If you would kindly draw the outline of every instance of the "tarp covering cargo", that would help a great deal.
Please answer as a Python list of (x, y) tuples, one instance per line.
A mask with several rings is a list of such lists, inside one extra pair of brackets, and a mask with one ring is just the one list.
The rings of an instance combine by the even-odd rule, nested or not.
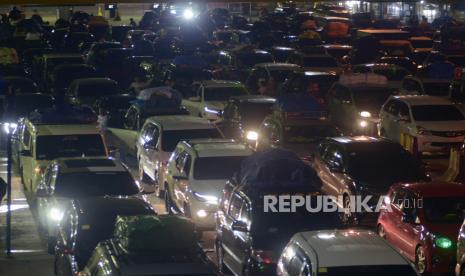
[(327, 109), (313, 96), (301, 93), (292, 93), (283, 95), (277, 98), (275, 105), (275, 109), (280, 112), (291, 113), (299, 113), (300, 118), (314, 118), (318, 119), (327, 116)]
[(180, 106), (182, 99), (182, 95), (178, 91), (171, 88), (167, 86), (161, 86), (163, 87), (148, 88), (141, 91), (137, 97), (137, 101), (144, 104), (148, 106), (171, 107), (176, 107)]
[(114, 236), (127, 251), (132, 252), (147, 252), (173, 250), (189, 250), (196, 246), (198, 239), (194, 228), (194, 224), (188, 219), (180, 216), (164, 215), (142, 215), (138, 216), (118, 216), (116, 222)]
[(0, 65), (14, 64), (18, 64), (19, 62), (18, 55), (15, 49), (14, 48), (0, 47)]
[(89, 107), (83, 106), (76, 106), (65, 104), (61, 105), (57, 105), (52, 108), (44, 109), (37, 110), (30, 113), (28, 117), (31, 122), (35, 124), (91, 124), (97, 122), (97, 116), (93, 110)]
[(252, 185), (259, 188), (288, 191), (298, 190), (301, 191), (319, 191), (322, 184), (320, 179), (312, 168), (307, 165), (294, 153), (288, 150), (276, 149), (272, 149), (258, 152), (248, 157), (242, 162), (238, 178), (241, 184), (246, 185)]

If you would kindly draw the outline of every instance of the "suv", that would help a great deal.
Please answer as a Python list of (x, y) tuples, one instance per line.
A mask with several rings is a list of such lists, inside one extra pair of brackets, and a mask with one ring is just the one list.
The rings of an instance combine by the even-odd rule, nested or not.
[(42, 179), (37, 189), (37, 211), (40, 224), (47, 234), (48, 238), (49, 252), (54, 248), (57, 230), (57, 226), (63, 216), (64, 208), (72, 198), (77, 198), (103, 196), (107, 195), (122, 196), (137, 195), (139, 192), (139, 188), (129, 171), (119, 162), (112, 159), (104, 158), (66, 158), (52, 161), (46, 168)]
[(411, 183), (394, 185), (390, 190), (384, 204), (389, 204), (389, 208), (382, 208), (378, 220), (378, 233), (415, 265), (418, 271), (423, 275), (430, 273), (434, 275), (438, 273), (451, 273), (454, 269), (456, 262), (457, 239), (461, 225), (464, 219), (465, 203), (465, 186), (461, 183), (455, 183), (434, 181), (429, 183)]
[[(282, 276), (291, 276), (295, 275), (308, 276), (315, 275), (316, 273), (329, 276), (347, 275), (370, 276), (374, 275), (383, 276), (393, 275), (418, 276), (415, 270), (406, 259), (373, 232), (365, 230), (329, 230), (305, 232), (295, 234), (285, 248), (282, 253), (278, 263), (277, 275)], [(332, 250), (336, 248), (344, 248), (344, 250)]]
[(143, 215), (149, 215), (156, 214), (151, 205), (143, 200), (137, 198), (105, 197), (92, 197), (90, 198), (82, 198), (73, 200), (64, 213), (63, 217), (58, 227), (57, 236), (57, 240), (55, 248), (55, 271), (61, 272), (61, 275), (77, 275), (79, 271), (83, 269), (98, 242), (111, 238), (115, 229), (115, 224), (117, 216)]
[(180, 142), (171, 156), (167, 166), (165, 201), (167, 211), (171, 212), (173, 209), (192, 219), (195, 224), (202, 228), (214, 228), (214, 213), (217, 211), (218, 201), (225, 182), (238, 170), (243, 159), (252, 154), (252, 151), (245, 145), (226, 139), (201, 139)]
[(398, 144), (386, 139), (361, 136), (357, 137), (347, 137), (329, 138), (320, 144), (313, 161), (313, 167), (318, 173), (323, 182), (322, 191), (326, 194), (337, 197), (342, 196), (342, 207), (348, 211), (343, 213), (343, 222), (348, 223), (364, 222), (370, 224), (377, 218), (367, 213), (354, 213), (348, 212), (349, 208), (354, 207), (349, 196), (372, 196), (367, 205), (373, 209), (378, 206), (379, 198), (386, 194), (392, 184), (413, 181), (423, 181), (428, 179), (418, 161), (407, 151)]
[(461, 145), (465, 137), (465, 117), (459, 109), (448, 100), (440, 97), (426, 96), (391, 96), (383, 106), (380, 113), (380, 122), (379, 127), (380, 135), (400, 143), (402, 134), (411, 135), (416, 142), (416, 147), (413, 152), (435, 152), (448, 151), (450, 146)]
[[(299, 71), (301, 67), (295, 64), (283, 63), (261, 63), (254, 66), (246, 82), (247, 87), (252, 94), (258, 94), (259, 92), (260, 82), (263, 82), (269, 85), (274, 85), (275, 89), (286, 80), (290, 73), (295, 71)], [(271, 79), (272, 83), (269, 83)]]
[(107, 157), (108, 153), (105, 142), (97, 127), (93, 124), (59, 124), (33, 123), (33, 121), (26, 119), (18, 128), (17, 135), (15, 135), (19, 149), (19, 164), (21, 179), (25, 187), (29, 192), (34, 193), (43, 173), (45, 167), (54, 159), (62, 157), (73, 157), (84, 156), (89, 157), (94, 156)]
[(178, 116), (167, 116), (151, 117), (146, 120), (139, 134), (136, 142), (137, 154), (137, 159), (139, 162), (139, 174), (143, 187), (144, 192), (155, 192), (158, 187), (158, 194), (161, 198), (165, 189), (164, 183), (166, 168), (170, 155), (175, 149), (179, 141), (186, 140), (204, 138), (222, 138), (221, 132), (212, 124), (206, 119), (182, 115)]
[(378, 114), (381, 107), (386, 100), (391, 94), (386, 77), (374, 74), (355, 74), (351, 75), (345, 75), (340, 77), (339, 81), (334, 84), (328, 93), (327, 103), (332, 121), (338, 126), (354, 134), (376, 134), (377, 130), (376, 128), (378, 121)]
[(212, 80), (193, 84), (195, 92), (195, 96), (183, 100), (181, 104), (187, 108), (192, 116), (196, 116), (206, 118), (211, 121), (219, 121), (225, 105), (230, 97), (247, 95), (248, 93), (245, 87), (240, 82)]
[(240, 171), (226, 183), (223, 192), (216, 217), (216, 225), (217, 239), (215, 243), (220, 273), (230, 270), (236, 275), (275, 275), (277, 260), (286, 244), (295, 232), (326, 229), (333, 229), (341, 226), (337, 213), (309, 212), (300, 207), (296, 212), (280, 212), (266, 211), (264, 206), (265, 196), (275, 196), (304, 195), (311, 196), (319, 193), (321, 181), (313, 170), (305, 164), (293, 153), (281, 150), (273, 150), (254, 154), (243, 161)]

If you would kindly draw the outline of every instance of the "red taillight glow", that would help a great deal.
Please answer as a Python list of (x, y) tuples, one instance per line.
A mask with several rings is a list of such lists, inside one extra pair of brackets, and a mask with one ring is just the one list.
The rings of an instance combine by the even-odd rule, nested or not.
[(255, 258), (259, 263), (268, 264), (272, 264), (274, 263), (274, 259), (273, 254), (271, 251), (255, 251), (254, 250), (253, 255)]

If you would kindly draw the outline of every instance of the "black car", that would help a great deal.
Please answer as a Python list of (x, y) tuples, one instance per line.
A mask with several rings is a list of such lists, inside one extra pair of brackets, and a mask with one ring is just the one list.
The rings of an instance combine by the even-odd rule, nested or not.
[(255, 95), (248, 96), (232, 97), (226, 105), (223, 113), (222, 130), (226, 137), (236, 139), (246, 142), (252, 139), (254, 143), (256, 139), (254, 132), (257, 133), (258, 129), (264, 118), (272, 112), (272, 107), (275, 102), (275, 98)]
[(7, 83), (4, 86), (4, 88), (11, 88), (14, 95), (29, 93), (39, 93), (39, 90), (37, 84), (32, 80), (26, 77), (16, 76), (9, 76), (5, 77), (1, 79)]
[(56, 66), (52, 74), (50, 85), (50, 92), (59, 100), (63, 99), (68, 88), (73, 81), (77, 79), (88, 78), (92, 78), (97, 77), (96, 69), (92, 66), (84, 64), (64, 64)]
[(271, 150), (252, 155), (243, 161), (241, 170), (231, 179), (226, 183), (219, 205), (216, 224), (217, 238), (215, 244), (220, 272), (232, 271), (236, 275), (276, 275), (276, 263), (279, 256), (286, 244), (295, 233), (305, 231), (328, 229), (333, 229), (342, 226), (337, 213), (309, 212), (304, 209), (299, 209), (295, 212), (280, 212), (266, 211), (264, 206), (265, 196), (312, 195), (318, 194), (321, 186), (321, 181), (313, 170), (304, 163), (292, 152), (281, 150)]
[[(325, 194), (342, 197), (344, 208), (350, 208), (349, 196), (372, 196), (368, 204), (372, 209), (378, 206), (380, 196), (386, 195), (391, 185), (398, 183), (420, 182), (429, 180), (419, 161), (415, 158), (399, 144), (386, 139), (363, 136), (345, 137), (329, 138), (319, 144), (317, 152), (312, 163), (323, 183), (322, 190)], [(343, 221), (347, 223), (376, 223), (377, 213), (356, 213), (344, 212)]]
[(104, 96), (96, 100), (93, 107), (97, 111), (101, 109), (105, 111), (108, 117), (107, 120), (107, 126), (110, 127), (122, 128), (124, 125), (124, 119), (127, 112), (132, 103), (136, 98), (135, 96), (127, 94), (122, 94), (118, 95), (114, 95)]
[(100, 241), (106, 240), (112, 237), (114, 230), (117, 216), (146, 215), (154, 215), (155, 212), (150, 204), (138, 198), (104, 197), (96, 197), (94, 198), (84, 198), (73, 200), (64, 213), (62, 220), (58, 229), (57, 242), (55, 248), (55, 270), (58, 275), (75, 275), (82, 270), (91, 256), (93, 250)]
[(291, 73), (281, 87), (280, 94), (299, 93), (305, 93), (315, 95), (320, 98), (324, 99), (330, 87), (337, 81), (339, 77), (336, 73), (332, 73), (315, 71), (305, 70), (307, 71), (296, 71)]
[(107, 96), (119, 94), (121, 91), (119, 87), (117, 82), (108, 78), (83, 78), (81, 79), (77, 79), (72, 82), (66, 92), (65, 101), (71, 104), (78, 104), (82, 105), (84, 104), (92, 106), (95, 102), (95, 101), (104, 96)]

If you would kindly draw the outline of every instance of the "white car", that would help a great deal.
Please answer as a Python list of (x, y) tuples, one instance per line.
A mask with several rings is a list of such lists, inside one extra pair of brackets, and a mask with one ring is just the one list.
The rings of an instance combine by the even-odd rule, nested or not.
[(222, 132), (207, 120), (203, 118), (181, 115), (175, 115), (173, 116), (157, 116), (148, 118), (141, 129), (136, 143), (137, 153), (137, 157), (139, 164), (139, 174), (143, 191), (147, 193), (152, 193), (158, 190), (158, 194), (161, 198), (165, 189), (164, 185), (159, 185), (164, 183), (165, 169), (171, 154), (175, 149), (178, 142), (184, 140), (207, 138), (223, 138)]
[(382, 107), (380, 114), (380, 120), (379, 129), (380, 135), (395, 141), (400, 142), (401, 134), (407, 134), (416, 139), (417, 149), (418, 152), (436, 152), (447, 151), (450, 146), (463, 144), (465, 136), (465, 117), (459, 109), (448, 100), (440, 97), (426, 96), (414, 96), (391, 96)]
[(199, 140), (184, 141), (179, 143), (173, 153), (167, 167), (165, 201), (167, 212), (178, 212), (188, 217), (192, 218), (193, 222), (200, 228), (212, 229), (215, 225), (214, 214), (217, 210), (218, 206), (218, 199), (222, 196), (222, 191), (227, 180), (232, 177), (234, 172), (238, 171), (243, 160), (254, 152), (247, 146), (230, 139), (197, 139)]
[(192, 116), (196, 116), (206, 118), (211, 121), (220, 121), (222, 112), (226, 104), (230, 97), (247, 95), (248, 93), (244, 85), (236, 81), (213, 80), (196, 83), (193, 85), (195, 95), (182, 101), (182, 105), (187, 108)]
[(314, 275), (335, 276), (346, 275), (369, 276), (389, 276), (393, 275), (412, 276), (419, 276), (412, 264), (393, 248), (383, 239), (373, 232), (365, 230), (348, 230), (325, 230), (296, 233), (284, 249), (278, 261), (277, 268), (277, 275), (282, 276), (286, 276), (303, 275), (307, 276)]

